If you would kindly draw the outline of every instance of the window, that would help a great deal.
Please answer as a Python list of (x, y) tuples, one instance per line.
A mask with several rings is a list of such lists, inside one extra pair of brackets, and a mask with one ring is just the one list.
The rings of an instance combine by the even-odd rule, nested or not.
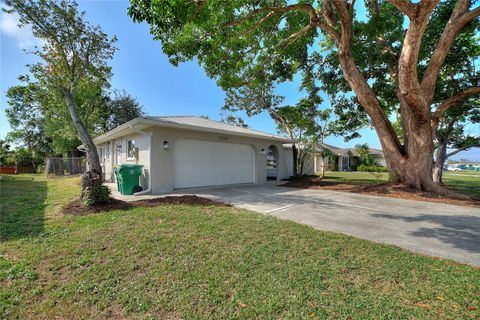
[(127, 145), (127, 159), (135, 159), (135, 155), (136, 141), (134, 140), (128, 140)]

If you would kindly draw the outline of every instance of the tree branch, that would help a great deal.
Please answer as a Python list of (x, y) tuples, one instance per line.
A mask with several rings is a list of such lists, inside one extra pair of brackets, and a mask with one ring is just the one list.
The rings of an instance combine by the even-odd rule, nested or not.
[(378, 0), (368, 0), (368, 8), (369, 6), (371, 10), (377, 15), (379, 14), (379, 7)]
[(435, 111), (432, 117), (432, 121), (435, 126), (435, 128), (438, 124), (441, 118), (446, 111), (454, 106), (461, 101), (462, 101), (474, 95), (480, 94), (480, 87), (472, 87), (467, 89), (466, 89), (462, 92), (447, 99), (440, 104)]
[(401, 12), (408, 16), (409, 18), (414, 19), (412, 18), (416, 15), (417, 9), (417, 4), (411, 3), (410, 1), (400, 0), (389, 0), (390, 3), (394, 6)]
[(332, 7), (332, 3), (329, 1), (324, 1), (323, 4), (323, 10), (321, 10), (322, 15), (329, 26), (335, 29), (337, 22), (334, 16)]
[(302, 11), (308, 13), (312, 19), (318, 20), (318, 16), (312, 6), (305, 4), (292, 4), (294, 5), (289, 5), (282, 7), (267, 7), (256, 9), (251, 11), (242, 18), (238, 20), (226, 24), (227, 28), (228, 27), (239, 25), (244, 23), (253, 17), (259, 14), (264, 13), (272, 13), (270, 12), (279, 13), (284, 13), (294, 11)]
[[(408, 103), (406, 105), (412, 107), (426, 115), (429, 111), (428, 105), (423, 96), (417, 74), (419, 52), (423, 36), (430, 17), (439, 0), (426, 0), (416, 4), (405, 1), (391, 1), (395, 6), (410, 17), (410, 21), (402, 46), (398, 70), (399, 89), (403, 99)], [(414, 13), (410, 12), (414, 9)]]
[(456, 149), (456, 150), (446, 154), (446, 158), (448, 158), (462, 151), (467, 150), (471, 148), (480, 148), (480, 143), (476, 144), (474, 144), (466, 146)]
[(464, 19), (467, 20), (467, 23), (480, 16), (480, 6), (476, 8), (469, 11), (464, 14)]
[(422, 89), (428, 102), (431, 102), (433, 98), (436, 84), (440, 70), (453, 43), (460, 32), (468, 23), (480, 15), (480, 7), (470, 11), (468, 9), (470, 1), (466, 0), (459, 0), (456, 4), (437, 44), (424, 74), (421, 84)]
[(337, 13), (340, 18), (341, 27), (342, 31), (340, 36), (339, 49), (340, 51), (344, 50), (350, 52), (351, 39), (352, 35), (352, 28), (351, 19), (347, 8), (344, 2), (337, 1), (333, 1), (333, 5), (335, 6)]
[(337, 44), (339, 50), (338, 55), (344, 77), (356, 95), (360, 103), (369, 115), (381, 140), (382, 145), (384, 152), (388, 152), (392, 154), (396, 154), (401, 158), (403, 148), (394, 129), (385, 112), (381, 106), (375, 94), (365, 78), (363, 77), (354, 60), (350, 48), (352, 33), (352, 26), (351, 17), (344, 1), (333, 1), (333, 3), (340, 19), (341, 27), (341, 35)]
[(266, 21), (266, 17), (270, 18), (272, 13), (274, 14), (291, 12), (292, 11), (302, 11), (306, 13), (310, 16), (310, 20), (309, 24), (304, 28), (308, 29), (300, 33), (302, 34), (314, 26), (318, 26), (321, 30), (325, 32), (331, 36), (335, 39), (339, 38), (338, 32), (331, 26), (321, 21), (315, 10), (311, 5), (307, 4), (300, 4), (295, 4), (289, 5), (282, 7), (267, 7), (256, 9), (250, 12), (240, 19), (226, 24), (227, 27), (236, 26), (244, 23), (255, 16), (264, 13), (268, 13), (267, 16), (262, 18), (258, 21), (249, 29), (248, 33), (252, 32), (252, 31), (262, 23)]
[(310, 23), (308, 24), (300, 30), (292, 34), (287, 38), (279, 42), (276, 46), (276, 47), (280, 47), (285, 46), (291, 43), (301, 36), (302, 35), (310, 30), (315, 27), (315, 24), (310, 21)]

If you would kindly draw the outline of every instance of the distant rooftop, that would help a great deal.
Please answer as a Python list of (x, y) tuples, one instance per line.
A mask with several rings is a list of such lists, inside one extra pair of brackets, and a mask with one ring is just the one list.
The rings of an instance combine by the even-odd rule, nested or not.
[[(357, 148), (341, 148), (337, 147), (324, 143), (318, 143), (318, 147), (323, 148), (321, 147), (328, 149), (337, 155), (344, 155), (355, 154), (355, 149)], [(370, 153), (377, 156), (383, 156), (383, 152), (381, 149), (373, 148), (369, 148)]]
[[(331, 145), (324, 143), (317, 143), (317, 150), (327, 149), (331, 151), (333, 153), (338, 156), (342, 156), (353, 155), (355, 154), (355, 149), (357, 148), (342, 148)], [(373, 148), (369, 148), (370, 153), (376, 156), (383, 156), (383, 152), (381, 149)], [(287, 148), (291, 148), (293, 144), (289, 143), (287, 144), (282, 145)], [(300, 148), (304, 147), (300, 145)]]

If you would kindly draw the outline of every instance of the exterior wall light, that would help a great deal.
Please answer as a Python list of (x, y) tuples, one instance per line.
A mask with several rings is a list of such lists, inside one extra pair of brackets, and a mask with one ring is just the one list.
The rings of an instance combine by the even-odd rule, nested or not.
[(168, 140), (167, 142), (166, 139), (163, 143), (163, 146), (164, 150), (168, 150), (169, 148)]

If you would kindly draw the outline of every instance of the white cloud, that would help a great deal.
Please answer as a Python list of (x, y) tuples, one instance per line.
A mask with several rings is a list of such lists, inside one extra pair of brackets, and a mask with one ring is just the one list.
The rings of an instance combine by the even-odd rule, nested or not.
[(33, 35), (32, 31), (30, 26), (19, 27), (19, 17), (17, 13), (10, 14), (0, 11), (0, 32), (4, 35), (15, 39), (18, 45), (22, 49), (29, 49), (40, 42)]

